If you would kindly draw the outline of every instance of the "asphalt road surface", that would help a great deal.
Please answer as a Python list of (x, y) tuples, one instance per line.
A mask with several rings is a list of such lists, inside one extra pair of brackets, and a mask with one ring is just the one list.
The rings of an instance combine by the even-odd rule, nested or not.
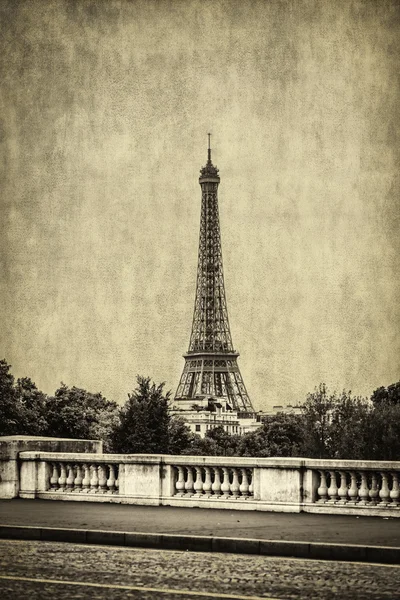
[(130, 598), (141, 600), (207, 600), (230, 599), (234, 600), (283, 599), (331, 600), (336, 599), (400, 599), (400, 566), (308, 560), (229, 554), (203, 553), (95, 546), (61, 543), (0, 540), (0, 599), (5, 600), (65, 600), (107, 599), (120, 600)]
[(142, 506), (101, 503), (52, 501), (46, 500), (19, 500), (0, 500), (0, 525), (24, 525), (33, 526), (144, 532), (246, 538), (367, 545), (400, 546), (400, 518), (388, 519), (377, 517), (363, 517), (336, 515), (300, 514), (191, 508), (180, 508), (164, 506)]

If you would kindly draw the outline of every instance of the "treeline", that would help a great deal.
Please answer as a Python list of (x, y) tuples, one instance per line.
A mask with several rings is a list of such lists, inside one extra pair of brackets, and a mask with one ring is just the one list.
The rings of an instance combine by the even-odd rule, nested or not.
[(228, 435), (221, 426), (209, 431), (204, 439), (192, 433), (182, 420), (169, 414), (170, 392), (164, 392), (164, 384), (157, 385), (148, 378), (138, 376), (136, 386), (123, 406), (108, 400), (100, 393), (94, 394), (82, 389), (62, 384), (52, 397), (40, 391), (29, 377), (15, 380), (6, 361), (0, 360), (0, 435), (35, 435), (81, 439), (102, 439), (106, 452), (129, 453), (210, 455), (219, 456), (255, 456), (260, 457), (283, 456), (371, 460), (400, 460), (400, 382), (375, 390), (369, 399), (351, 396), (351, 392), (331, 393), (323, 383), (305, 398), (301, 415), (282, 413), (265, 417), (262, 426), (254, 432), (242, 436)]
[(129, 394), (127, 402), (122, 407), (115, 402), (107, 399), (100, 393), (92, 393), (76, 387), (69, 387), (62, 383), (53, 395), (47, 395), (40, 391), (29, 377), (15, 379), (6, 360), (0, 360), (0, 436), (15, 435), (28, 435), (78, 439), (90, 439), (103, 440), (105, 452), (138, 453), (161, 453), (180, 454), (193, 440), (189, 429), (181, 420), (171, 418), (168, 411), (170, 400), (170, 392), (164, 393), (164, 384), (157, 385), (151, 382), (150, 378), (138, 377), (136, 389)]

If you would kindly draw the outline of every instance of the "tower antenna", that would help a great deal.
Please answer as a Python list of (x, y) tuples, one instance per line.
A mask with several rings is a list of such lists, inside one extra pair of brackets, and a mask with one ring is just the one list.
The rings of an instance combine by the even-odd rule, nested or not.
[(211, 142), (210, 137), (211, 139), (211, 133), (208, 133), (208, 161), (211, 162)]

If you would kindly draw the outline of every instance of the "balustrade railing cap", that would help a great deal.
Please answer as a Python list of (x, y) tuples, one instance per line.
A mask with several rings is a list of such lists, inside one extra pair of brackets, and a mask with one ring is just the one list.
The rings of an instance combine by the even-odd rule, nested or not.
[(103, 442), (94, 440), (80, 440), (64, 438), (60, 438), (36, 436), (0, 436), (0, 458), (15, 459), (21, 453), (26, 451), (49, 452), (66, 452), (86, 453), (84, 452), (98, 453), (102, 450)]
[(167, 464), (185, 466), (185, 465), (220, 466), (241, 467), (239, 466), (254, 467), (285, 468), (296, 469), (304, 466), (304, 459), (298, 458), (285, 458), (287, 457), (271, 458), (237, 457), (215, 456), (204, 456), (164, 455), (164, 462)]
[(33, 460), (37, 459), (50, 462), (56, 461), (65, 462), (72, 461), (84, 463), (85, 462), (110, 463), (118, 463), (122, 464), (127, 463), (138, 464), (159, 464), (162, 460), (162, 455), (149, 455), (127, 454), (116, 454), (74, 453), (54, 452), (26, 451), (19, 454), (21, 460)]
[(65, 441), (72, 442), (92, 442), (98, 440), (80, 439), (78, 440), (74, 438), (61, 438), (42, 436), (18, 435), (11, 436), (0, 436), (0, 443), (2, 442), (25, 441), (37, 442), (46, 441), (57, 442), (61, 441), (61, 442)]
[(369, 461), (365, 460), (329, 459), (304, 459), (306, 469), (307, 468), (319, 469), (348, 470), (400, 470), (400, 461)]
[(20, 451), (19, 456), (21, 460), (41, 460), (50, 462), (55, 461), (65, 462), (73, 461), (82, 463), (86, 462), (132, 464), (155, 464), (178, 465), (183, 466), (188, 465), (241, 467), (240, 466), (265, 468), (290, 469), (304, 468), (308, 469), (341, 470), (391, 470), (400, 471), (400, 461), (361, 461), (345, 460), (311, 459), (295, 457), (271, 457), (267, 458), (210, 456), (162, 455), (138, 454), (108, 454), (77, 452), (55, 452), (43, 451), (39, 450)]

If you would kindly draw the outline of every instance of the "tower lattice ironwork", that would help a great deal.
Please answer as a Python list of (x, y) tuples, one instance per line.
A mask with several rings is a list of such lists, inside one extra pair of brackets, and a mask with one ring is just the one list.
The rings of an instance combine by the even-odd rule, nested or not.
[(199, 181), (202, 191), (200, 233), (198, 258), (197, 281), (193, 322), (188, 352), (184, 354), (185, 364), (175, 397), (175, 402), (192, 400), (196, 404), (196, 399), (205, 398), (215, 399), (224, 398), (232, 408), (242, 414), (254, 413), (254, 409), (250, 400), (237, 363), (239, 353), (234, 350), (229, 324), (224, 283), (218, 203), (218, 188), (220, 181), (217, 168), (213, 164), (211, 158), (210, 137), (209, 133), (208, 156), (206, 166), (201, 169)]

